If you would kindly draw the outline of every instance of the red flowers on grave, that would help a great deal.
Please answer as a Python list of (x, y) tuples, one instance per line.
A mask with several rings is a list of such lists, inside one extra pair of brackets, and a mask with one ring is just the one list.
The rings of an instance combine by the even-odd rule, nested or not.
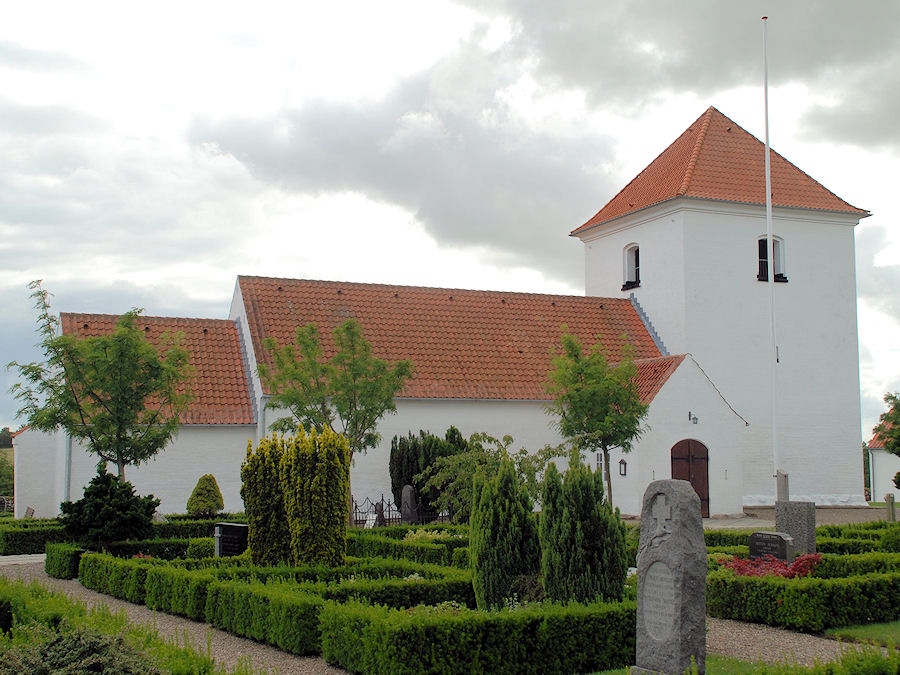
[(739, 576), (750, 576), (754, 577), (777, 576), (788, 578), (798, 578), (811, 575), (815, 567), (822, 558), (821, 554), (805, 554), (797, 557), (789, 566), (786, 562), (767, 554), (759, 558), (751, 559), (734, 558), (723, 565)]

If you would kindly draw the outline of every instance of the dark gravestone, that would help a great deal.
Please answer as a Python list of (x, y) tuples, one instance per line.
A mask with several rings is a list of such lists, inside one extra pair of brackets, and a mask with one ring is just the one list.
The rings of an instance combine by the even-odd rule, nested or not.
[(780, 560), (791, 563), (794, 559), (794, 544), (793, 539), (789, 534), (778, 532), (755, 532), (750, 535), (749, 544), (749, 554), (751, 558), (760, 558), (766, 555), (770, 555)]
[(374, 527), (383, 527), (387, 525), (387, 522), (384, 513), (384, 507), (383, 502), (377, 502), (375, 505), (375, 518)]
[(681, 480), (661, 480), (650, 483), (644, 495), (641, 516), (641, 529), (638, 556), (638, 595), (636, 633), (636, 664), (632, 669), (632, 674), (653, 673), (680, 674), (692, 666), (692, 657), (699, 674), (705, 673), (706, 636), (706, 584), (707, 558), (702, 525), (700, 500), (689, 482)]
[(248, 543), (248, 525), (237, 523), (216, 523), (215, 528), (214, 541), (215, 545), (214, 552), (215, 557), (227, 557), (240, 555), (247, 549)]
[(416, 524), (418, 521), (418, 517), (415, 490), (411, 485), (405, 485), (402, 490), (401, 501), (401, 524)]

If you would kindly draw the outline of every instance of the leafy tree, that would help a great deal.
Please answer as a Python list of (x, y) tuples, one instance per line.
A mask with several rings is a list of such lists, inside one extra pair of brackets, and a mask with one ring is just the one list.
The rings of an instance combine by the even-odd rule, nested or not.
[(161, 500), (150, 495), (143, 497), (136, 495), (132, 484), (108, 472), (101, 466), (98, 473), (85, 488), (83, 498), (75, 502), (62, 502), (61, 507), (62, 514), (59, 520), (63, 525), (66, 536), (95, 550), (99, 547), (105, 552), (111, 542), (129, 539), (146, 539), (152, 532), (152, 517)]
[(12, 461), (10, 461), (5, 453), (0, 453), (0, 496), (12, 496), (14, 492), (14, 466)]
[(27, 384), (17, 383), (10, 390), (23, 405), (18, 414), (27, 418), (27, 423), (39, 431), (52, 432), (62, 427), (71, 438), (86, 442), (88, 450), (99, 456), (101, 461), (116, 463), (119, 477), (124, 478), (126, 464), (138, 465), (154, 456), (169, 442), (177, 430), (180, 414), (186, 410), (191, 398), (187, 380), (192, 374), (187, 351), (179, 345), (180, 336), (164, 336), (162, 355), (135, 324), (141, 310), (135, 309), (119, 317), (113, 334), (96, 337), (58, 336), (59, 320), (50, 314), (49, 295), (36, 280), (30, 284), (39, 314), (38, 329), (45, 361), (26, 364), (11, 362), (7, 368), (16, 368)]
[(601, 597), (608, 601), (618, 601), (622, 597), (627, 569), (624, 526), (619, 517), (604, 500), (602, 476), (580, 462), (576, 456), (562, 478), (553, 463), (545, 473), (539, 534), (541, 550), (541, 580), (547, 597), (554, 601), (565, 602), (572, 600), (584, 603), (591, 602)]
[(350, 318), (333, 331), (336, 352), (329, 362), (324, 360), (317, 327), (312, 323), (296, 329), (294, 345), (278, 346), (274, 339), (268, 337), (262, 342), (272, 355), (273, 367), (259, 364), (259, 375), (274, 392), (267, 405), (272, 408), (290, 410), (291, 416), (276, 420), (271, 429), (291, 434), (300, 428), (341, 433), (348, 439), (351, 461), (355, 452), (364, 452), (378, 444), (381, 436), (374, 430), (383, 414), (396, 412), (394, 398), (412, 374), (412, 363), (405, 359), (393, 364), (374, 356), (358, 322)]
[(888, 406), (888, 410), (880, 416), (880, 421), (874, 430), (875, 434), (883, 440), (885, 450), (890, 453), (900, 456), (900, 393), (899, 392), (887, 393), (884, 397), (884, 401)]
[(503, 459), (509, 459), (513, 462), (518, 482), (524, 486), (530, 498), (535, 501), (540, 498), (540, 476), (548, 460), (559, 455), (558, 449), (548, 446), (533, 455), (523, 448), (513, 453), (509, 451), (514, 439), (507, 434), (501, 440), (481, 432), (472, 434), (462, 449), (449, 455), (437, 457), (432, 464), (414, 478), (427, 493), (436, 495), (432, 503), (437, 510), (450, 512), (453, 523), (469, 523), (473, 501), (472, 478), (479, 470), (488, 475), (496, 474)]
[(510, 598), (524, 578), (534, 574), (538, 567), (540, 554), (535, 520), (530, 499), (525, 488), (519, 484), (514, 463), (507, 458), (502, 460), (496, 475), (487, 478), (483, 470), (478, 472), (473, 480), (473, 500), (470, 536), (470, 557), (473, 567), (473, 585), (478, 609), (488, 609), (500, 606), (506, 598)]
[(187, 513), (192, 516), (200, 518), (211, 518), (224, 508), (224, 500), (216, 479), (212, 474), (206, 474), (200, 477), (186, 504)]
[(616, 447), (627, 453), (631, 450), (631, 444), (643, 431), (641, 423), (649, 407), (640, 401), (635, 380), (637, 371), (627, 349), (618, 365), (609, 364), (602, 344), (598, 342), (585, 354), (576, 336), (570, 334), (564, 325), (561, 340), (561, 352), (552, 356), (552, 367), (547, 384), (547, 391), (555, 398), (547, 411), (558, 417), (557, 427), (579, 453), (600, 450), (603, 454), (607, 493), (612, 504), (612, 490), (610, 474), (610, 449)]

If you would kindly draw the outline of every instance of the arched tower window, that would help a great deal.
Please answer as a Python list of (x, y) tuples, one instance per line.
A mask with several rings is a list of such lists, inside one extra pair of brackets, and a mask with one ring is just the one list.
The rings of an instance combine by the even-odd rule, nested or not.
[(640, 254), (639, 247), (636, 243), (627, 245), (624, 251), (624, 282), (621, 290), (628, 290), (640, 286)]
[[(784, 261), (784, 244), (782, 239), (778, 237), (773, 237), (774, 249), (774, 282), (788, 282), (785, 272)], [(768, 243), (766, 235), (758, 238), (758, 270), (757, 279), (760, 281), (768, 281)]]

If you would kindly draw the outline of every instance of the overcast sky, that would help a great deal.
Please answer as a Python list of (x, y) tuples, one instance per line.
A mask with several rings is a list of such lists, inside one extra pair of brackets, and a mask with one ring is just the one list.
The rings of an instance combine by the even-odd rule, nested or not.
[[(34, 311), (25, 285), (38, 277), (54, 295), (54, 310), (119, 313), (139, 305), (149, 314), (225, 318), (237, 274), (583, 294), (582, 244), (566, 235), (585, 221), (711, 105), (763, 139), (763, 15), (768, 14), (771, 146), (844, 199), (873, 213), (856, 229), (864, 441), (883, 408), (882, 394), (900, 389), (900, 237), (896, 183), (900, 173), (900, 2), (723, 2), (719, 0), (406, 1), (206, 3), (36, 2), (4, 6), (0, 26), (0, 362), (35, 360)], [(7, 393), (14, 375), (0, 369), (0, 425), (16, 426), (15, 403)]]

